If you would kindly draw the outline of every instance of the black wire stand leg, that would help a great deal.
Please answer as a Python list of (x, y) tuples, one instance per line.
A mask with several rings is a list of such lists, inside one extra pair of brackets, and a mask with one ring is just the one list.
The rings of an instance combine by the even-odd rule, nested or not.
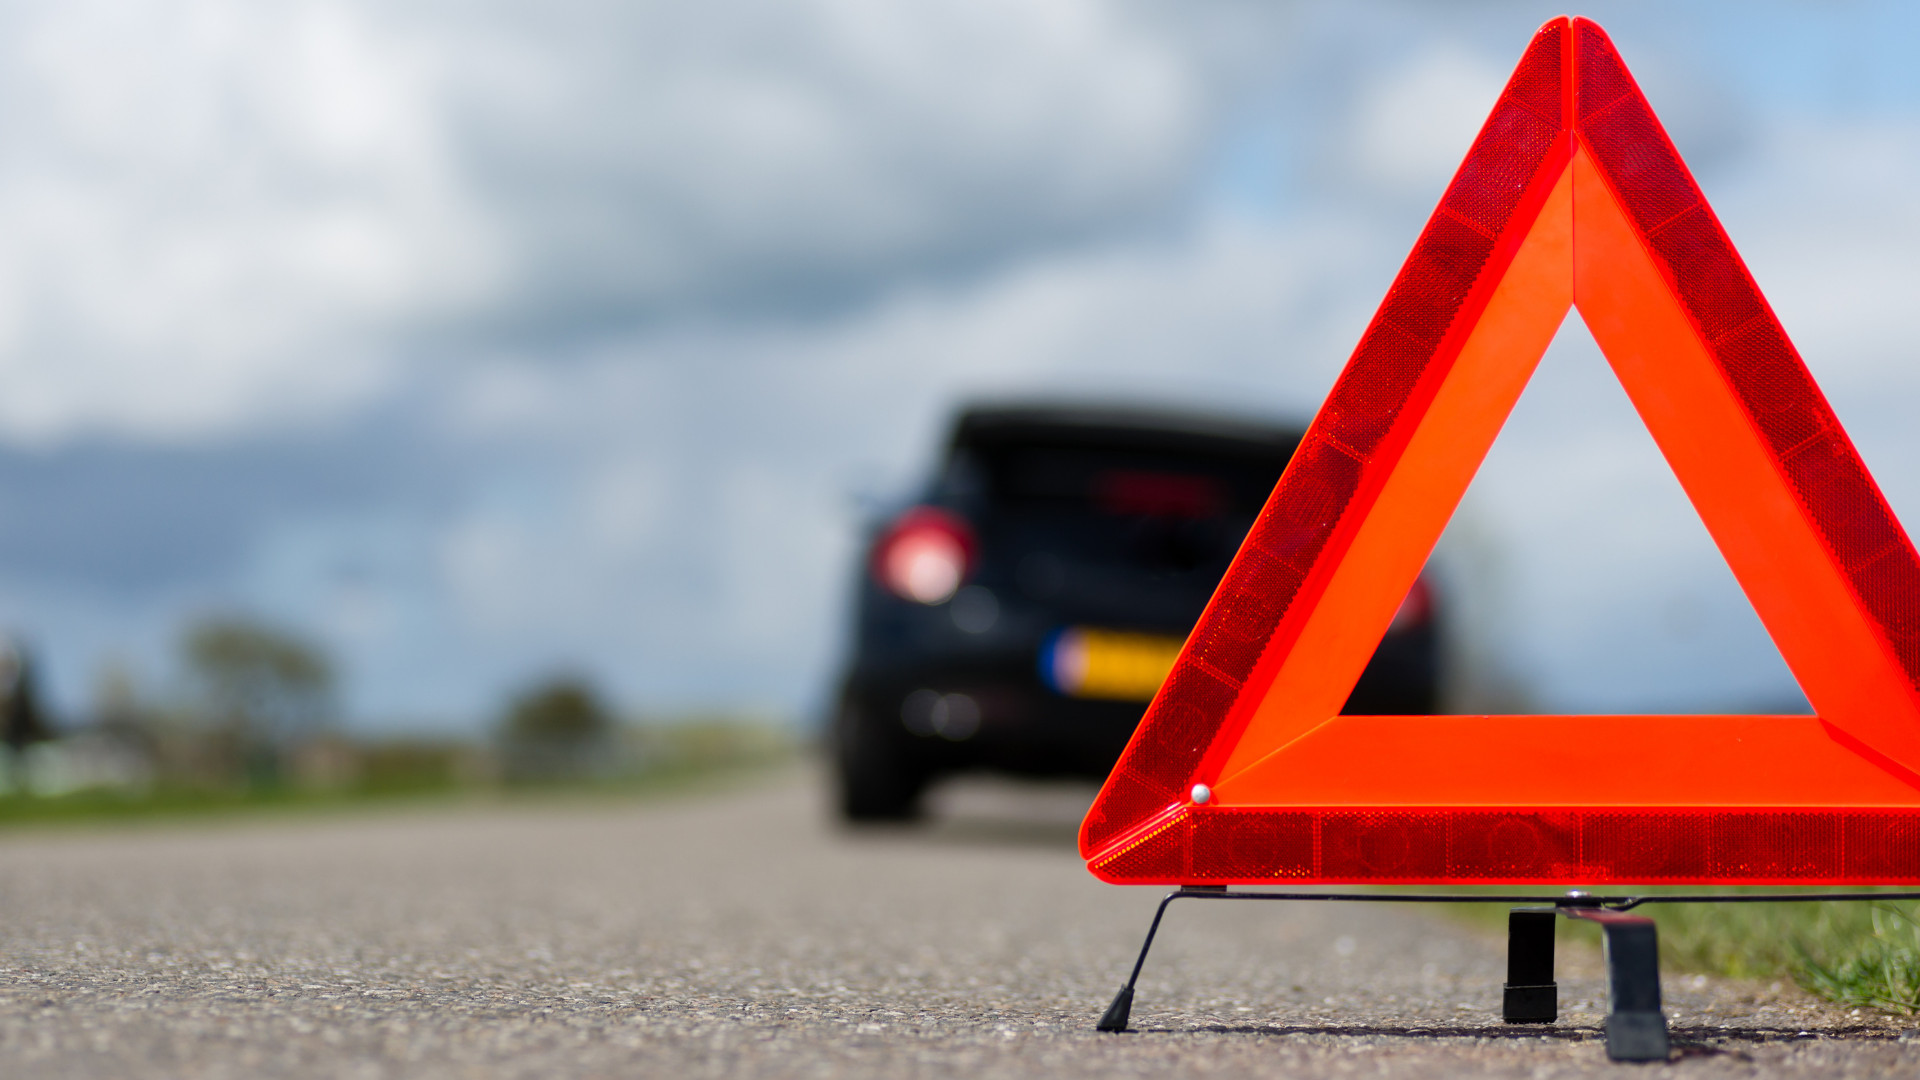
[(1096, 1031), (1116, 1033), (1127, 1031), (1135, 987), (1165, 912), (1172, 901), (1183, 894), (1180, 890), (1166, 896), (1158, 906), (1135, 963), (1128, 978), (1096, 1025)]

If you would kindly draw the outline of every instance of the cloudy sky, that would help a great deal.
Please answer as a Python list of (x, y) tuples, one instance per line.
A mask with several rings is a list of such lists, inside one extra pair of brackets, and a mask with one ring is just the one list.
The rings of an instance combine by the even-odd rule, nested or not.
[[(38, 645), (59, 705), (81, 713), (100, 665), (115, 657), (163, 687), (175, 630), (195, 613), (242, 610), (303, 629), (337, 653), (352, 722), (373, 729), (482, 724), (504, 691), (559, 666), (587, 670), (632, 708), (751, 707), (801, 717), (821, 699), (840, 646), (841, 608), (864, 506), (910, 491), (957, 399), (1050, 392), (1180, 400), (1304, 418), (1326, 391), (1531, 31), (1557, 10), (1530, 3), (1242, 3), (1231, 0), (710, 0), (699, 4), (590, 0), (75, 0), (0, 8), (0, 615)], [(1595, 4), (1903, 519), (1920, 521), (1920, 360), (1906, 321), (1920, 276), (1920, 78), (1905, 50), (1920, 28), (1898, 4)], [(1550, 355), (1445, 540), (1443, 576), (1476, 664), (1548, 709), (1583, 710), (1791, 706), (1791, 680), (1576, 319)]]

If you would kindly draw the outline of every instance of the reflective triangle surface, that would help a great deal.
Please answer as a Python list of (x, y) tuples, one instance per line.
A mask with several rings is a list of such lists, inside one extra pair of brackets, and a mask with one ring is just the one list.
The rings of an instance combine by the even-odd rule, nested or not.
[[(1100, 878), (1130, 883), (1343, 882), (1615, 882), (1818, 883), (1920, 880), (1920, 560), (1604, 32), (1588, 20), (1555, 19), (1539, 31), (1083, 825), (1080, 849)], [(1562, 321), (1576, 307), (1815, 711), (1815, 716), (1341, 717), (1338, 711)]]

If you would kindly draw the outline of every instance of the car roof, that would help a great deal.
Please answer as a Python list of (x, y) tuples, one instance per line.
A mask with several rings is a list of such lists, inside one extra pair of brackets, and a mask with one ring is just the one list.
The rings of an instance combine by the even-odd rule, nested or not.
[(1105, 447), (1133, 447), (1236, 454), (1290, 455), (1304, 434), (1304, 426), (1220, 412), (1123, 404), (1047, 402), (998, 402), (969, 404), (957, 412), (950, 447), (1035, 443)]

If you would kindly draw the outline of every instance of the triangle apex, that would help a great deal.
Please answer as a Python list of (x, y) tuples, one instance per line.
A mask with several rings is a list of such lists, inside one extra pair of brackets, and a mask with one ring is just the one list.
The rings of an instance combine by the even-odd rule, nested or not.
[(1586, 35), (1596, 36), (1609, 45), (1612, 44), (1610, 35), (1598, 23), (1591, 19), (1583, 16), (1563, 17), (1572, 28)]

